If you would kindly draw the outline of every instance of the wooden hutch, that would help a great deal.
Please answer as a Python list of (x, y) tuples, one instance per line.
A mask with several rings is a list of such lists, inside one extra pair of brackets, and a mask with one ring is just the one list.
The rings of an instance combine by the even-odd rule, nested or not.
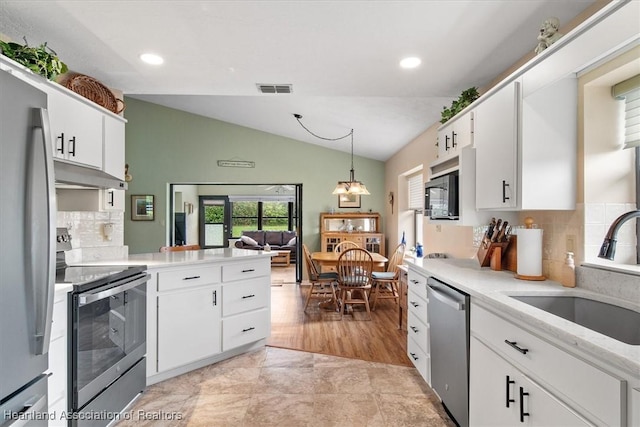
[(330, 213), (326, 212), (320, 214), (321, 250), (327, 252), (333, 251), (335, 246), (343, 241), (352, 241), (369, 251), (385, 255), (385, 239), (384, 234), (380, 233), (381, 218), (379, 213)]

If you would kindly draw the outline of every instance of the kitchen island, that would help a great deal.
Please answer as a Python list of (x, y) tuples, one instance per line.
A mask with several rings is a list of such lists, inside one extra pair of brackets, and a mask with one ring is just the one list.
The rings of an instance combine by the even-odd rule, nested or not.
[(127, 259), (110, 262), (121, 264), (146, 264), (151, 277), (147, 285), (147, 384), (149, 385), (234, 356), (265, 345), (267, 338), (270, 334), (270, 290), (271, 254), (260, 251), (245, 250), (234, 248), (223, 248), (192, 251), (136, 254), (129, 255)]
[[(519, 296), (547, 295), (585, 298), (620, 306), (636, 312), (640, 312), (640, 277), (630, 274), (612, 273), (603, 280), (602, 272), (578, 267), (578, 288), (566, 288), (553, 281), (532, 282), (515, 279), (513, 273), (479, 267), (477, 260), (433, 259), (419, 259), (409, 262), (409, 301), (422, 302), (416, 295), (424, 294), (424, 302), (428, 301), (425, 289), (427, 277), (433, 277), (470, 295), (469, 356), (469, 392), (470, 424), (503, 423), (517, 423), (517, 411), (534, 414), (529, 417), (532, 425), (544, 425), (551, 416), (554, 422), (566, 425), (640, 425), (640, 345), (627, 344), (513, 298)], [(428, 303), (420, 305), (427, 332), (424, 337), (409, 332), (408, 351), (412, 348), (415, 357), (410, 356), (427, 382), (431, 384)], [(591, 277), (599, 277), (594, 284)]]

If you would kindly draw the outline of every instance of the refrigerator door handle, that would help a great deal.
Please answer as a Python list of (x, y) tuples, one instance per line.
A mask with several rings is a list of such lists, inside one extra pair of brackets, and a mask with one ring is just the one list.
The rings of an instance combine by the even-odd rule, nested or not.
[[(34, 215), (45, 203), (46, 213), (46, 223), (42, 224), (38, 221), (28, 221), (28, 252), (26, 258), (31, 264), (29, 268), (32, 283), (34, 287), (35, 325), (35, 355), (48, 353), (51, 332), (55, 284), (56, 254), (56, 201), (54, 167), (52, 149), (51, 131), (47, 109), (36, 107), (33, 111), (34, 128), (39, 130), (41, 134), (43, 160), (44, 166), (41, 170), (36, 165), (36, 159), (40, 158), (34, 138), (34, 146), (31, 152), (33, 157), (31, 164), (28, 208), (31, 212), (30, 218), (35, 219)], [(37, 265), (42, 256), (46, 265), (46, 277), (42, 278), (37, 274), (37, 269), (42, 265)], [(36, 185), (36, 173), (43, 173), (45, 181), (44, 191)], [(35, 254), (41, 255), (35, 257), (36, 263), (32, 259)]]
[(20, 412), (20, 416), (13, 422), (11, 422), (5, 426), (7, 427), (20, 427), (27, 426), (32, 420), (37, 415), (47, 411), (47, 396), (43, 395), (33, 403), (26, 402), (25, 405), (24, 410)]

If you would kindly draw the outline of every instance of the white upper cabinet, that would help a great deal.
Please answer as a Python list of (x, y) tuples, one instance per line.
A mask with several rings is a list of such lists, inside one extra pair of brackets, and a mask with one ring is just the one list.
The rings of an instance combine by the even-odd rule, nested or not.
[(438, 130), (438, 137), (437, 146), (438, 152), (437, 159), (434, 163), (436, 164), (444, 162), (459, 155), (463, 147), (473, 144), (473, 112), (469, 111), (459, 116), (457, 116), (441, 126)]
[[(476, 149), (476, 205), (477, 209), (534, 210), (575, 210), (576, 191), (577, 135), (577, 80), (575, 75), (560, 79), (523, 97), (523, 75), (495, 92), (474, 109), (474, 141)], [(524, 74), (536, 72), (535, 68)]]
[(125, 150), (125, 123), (120, 119), (106, 115), (103, 115), (103, 171), (119, 179), (124, 180)]
[(511, 209), (516, 207), (516, 173), (518, 129), (517, 127), (520, 90), (520, 81), (513, 81), (497, 91), (474, 109), (474, 142), (476, 149), (476, 209)]
[(103, 152), (102, 113), (96, 109), (89, 106), (54, 87), (49, 87), (47, 91), (48, 95), (48, 106), (53, 143), (53, 152), (55, 157), (100, 169), (103, 167)]

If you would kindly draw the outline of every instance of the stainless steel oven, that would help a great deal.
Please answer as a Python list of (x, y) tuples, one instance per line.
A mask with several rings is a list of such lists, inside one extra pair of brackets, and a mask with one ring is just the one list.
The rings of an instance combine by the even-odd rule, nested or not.
[(75, 286), (70, 294), (69, 396), (69, 409), (74, 415), (71, 425), (105, 426), (116, 416), (146, 387), (146, 283), (149, 279), (145, 266), (111, 266), (107, 267), (91, 266), (76, 266), (65, 269), (67, 276), (79, 275), (82, 279), (71, 279)]

